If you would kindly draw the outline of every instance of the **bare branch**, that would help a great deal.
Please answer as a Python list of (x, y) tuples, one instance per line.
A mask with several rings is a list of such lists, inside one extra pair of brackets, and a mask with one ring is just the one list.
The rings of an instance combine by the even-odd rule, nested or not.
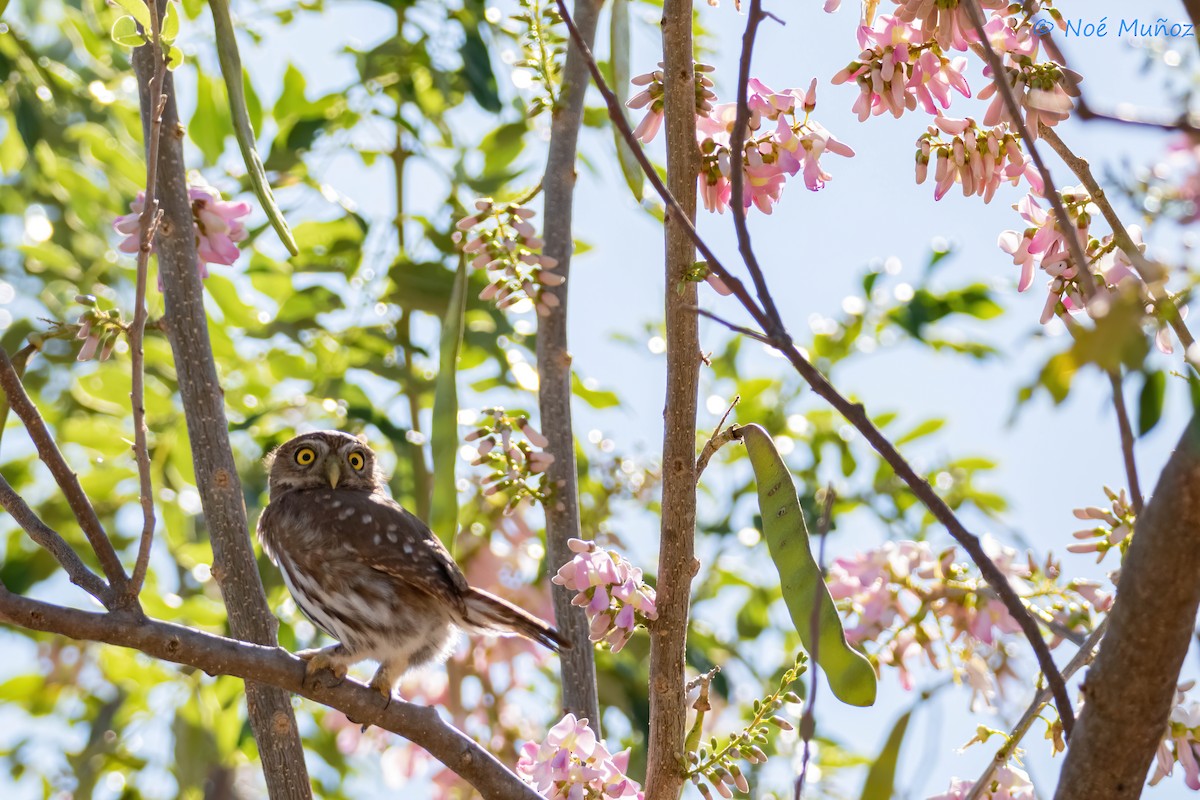
[(99, 614), (61, 607), (16, 595), (0, 586), (0, 621), (24, 628), (135, 649), (159, 659), (200, 669), (211, 675), (232, 675), (248, 681), (248, 685), (271, 685), (282, 693), (291, 692), (342, 711), (350, 718), (388, 730), (413, 741), (474, 786), (488, 800), (538, 800), (539, 795), (482, 747), (442, 719), (435, 708), (394, 700), (385, 709), (378, 693), (351, 679), (331, 687), (317, 681), (305, 682), (305, 663), (281, 648), (252, 644), (169, 623), (125, 613)]
[[(193, 215), (187, 187), (183, 139), (171, 73), (166, 74), (160, 95), (150, 86), (158, 67), (149, 45), (134, 49), (133, 61), (138, 80), (144, 137), (148, 145), (153, 115), (164, 94), (168, 100), (162, 108), (162, 126), (156, 187), (163, 215), (154, 243), (162, 282), (167, 329), (194, 461), (196, 482), (214, 553), (213, 574), (221, 589), (233, 635), (245, 641), (274, 646), (278, 624), (268, 607), (251, 544), (242, 488), (230, 444), (223, 396), (209, 336), (203, 284), (198, 273)], [(291, 701), (286, 691), (252, 682), (246, 684), (248, 717), (257, 744), (271, 800), (311, 800), (312, 792)], [(162, 14), (166, 0), (156, 0)]]
[(27, 394), (7, 353), (0, 347), (0, 388), (4, 393), (11, 408), (23, 422), (42, 460), (49, 469), (96, 554), (107, 580), (113, 591), (112, 599), (114, 603), (121, 604), (128, 578), (112, 545), (90, 501), (84, 493), (77, 476), (71, 469), (60, 452), (39, 412)]
[[(1039, 717), (1042, 710), (1052, 697), (1049, 688), (1040, 687), (1027, 709), (1009, 734), (1004, 745), (1000, 748), (976, 781), (965, 800), (981, 800), (988, 792), (992, 774), (1011, 759), (1025, 735)], [(1078, 671), (1092, 662), (1097, 647), (1107, 631), (1109, 618), (1105, 616), (1097, 625), (1062, 671), (1063, 677), (1068, 680)]]
[(696, 446), (699, 367), (699, 319), (691, 309), (697, 305), (698, 285), (688, 277), (695, 264), (694, 229), (699, 151), (696, 145), (696, 97), (692, 0), (664, 0), (662, 16), (664, 115), (669, 192), (678, 202), (678, 212), (667, 217), (665, 228), (665, 298), (666, 386), (663, 415), (662, 490), (657, 596), (658, 617), (650, 631), (649, 700), (649, 731), (646, 797), (666, 799), (678, 797), (685, 779), (684, 766), (687, 726), (687, 703), (684, 689), (691, 586), (698, 565), (694, 555), (696, 515)]
[[(561, 286), (544, 286), (542, 291), (554, 295), (559, 303), (550, 306), (548, 315), (538, 317), (537, 350), (540, 424), (554, 458), (546, 473), (553, 493), (546, 507), (547, 571), (551, 575), (574, 557), (567, 543), (571, 538), (581, 538), (577, 466), (571, 404), (571, 358), (567, 340), (571, 258), (574, 250), (573, 209), (579, 131), (582, 125), (585, 95), (589, 83), (586, 63), (576, 43), (568, 42), (561, 94), (553, 111), (546, 167), (542, 183), (544, 193), (544, 254), (558, 261), (554, 271), (567, 279)], [(575, 646), (561, 655), (563, 709), (587, 720), (598, 737), (601, 732), (593, 643), (589, 639), (589, 623), (583, 609), (571, 603), (573, 592), (554, 584), (552, 595), (558, 629)], [(574, 8), (587, 45), (594, 41), (601, 4), (596, 0), (576, 0)]]
[(0, 475), (0, 505), (37, 544), (47, 550), (64, 569), (73, 583), (86, 591), (107, 608), (112, 602), (112, 593), (108, 585), (85, 565), (74, 550), (59, 534), (44, 523), (4, 478)]
[[(1023, 631), (1052, 690), (1068, 735), (1073, 725), (1074, 717), (1065, 685), (1034, 619), (1003, 574), (983, 549), (981, 541), (965, 527), (927, 481), (916, 473), (895, 447), (872, 422), (861, 404), (848, 400), (814, 367), (790, 340), (785, 331), (784, 337), (768, 337), (772, 346), (778, 348), (815, 392), (833, 406), (864, 437), (979, 566), (982, 575), (992, 587)], [(742, 282), (728, 271), (700, 236), (676, 199), (663, 183), (639, 144), (589, 50), (580, 48), (585, 52), (593, 79), (605, 100), (611, 120), (631, 147), (648, 180), (662, 199), (670, 218), (686, 231), (706, 259), (710, 270), (718, 275), (742, 305), (764, 329), (770, 330), (774, 323), (757, 304)], [(573, 38), (578, 42), (578, 32), (562, 0), (555, 0)]]
[(1191, 641), (1200, 597), (1200, 454), (1200, 420), (1193, 418), (1178, 444), (1138, 522), (1122, 567), (1119, 589), (1109, 617), (1109, 630), (1085, 682), (1086, 702), (1060, 776), (1056, 800), (1139, 797), (1153, 756), (1166, 729), (1180, 670)]
[(765, 333), (743, 326), (738, 325), (723, 318), (716, 314), (699, 307), (690, 309), (700, 315), (716, 322), (729, 330), (751, 338), (764, 344), (774, 346), (771, 338)]
[(162, 114), (166, 101), (163, 91), (167, 63), (162, 50), (161, 33), (161, 16), (156, 1), (148, 4), (151, 19), (150, 46), (155, 68), (149, 87), (150, 95), (154, 100), (147, 144), (146, 181), (143, 210), (139, 218), (139, 248), (137, 260), (134, 316), (128, 332), (131, 355), (131, 403), (134, 431), (134, 452), (138, 470), (140, 503), (143, 511), (143, 526), (131, 581), (126, 588), (129, 597), (136, 602), (146, 576), (155, 525), (155, 514), (144, 406), (144, 337), (147, 320), (146, 295), (149, 260), (153, 239), (162, 217), (157, 196), (158, 155), (162, 124)]

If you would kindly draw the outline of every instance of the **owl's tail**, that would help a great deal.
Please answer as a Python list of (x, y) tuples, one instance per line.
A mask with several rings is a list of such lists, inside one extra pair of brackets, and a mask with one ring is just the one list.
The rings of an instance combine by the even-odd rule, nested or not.
[(480, 589), (470, 588), (465, 597), (466, 613), (464, 621), (467, 626), (496, 633), (521, 635), (551, 649), (558, 651), (571, 648), (571, 643), (562, 637), (553, 626), (507, 601)]

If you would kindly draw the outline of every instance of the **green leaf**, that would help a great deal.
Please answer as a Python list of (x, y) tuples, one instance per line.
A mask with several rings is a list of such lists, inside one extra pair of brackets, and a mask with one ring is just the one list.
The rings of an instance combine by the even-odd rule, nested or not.
[(926, 420), (904, 435), (895, 440), (894, 444), (898, 446), (929, 435), (941, 429), (945, 425), (946, 419), (934, 418)]
[[(834, 695), (851, 706), (871, 706), (875, 701), (877, 688), (874, 669), (864, 655), (848, 646), (837, 610), (810, 549), (809, 537), (796, 489), (790, 474), (771, 437), (761, 425), (753, 424), (739, 428), (755, 475), (763, 530), (770, 554), (780, 574), (782, 593), (794, 625), (806, 650), (823, 669)], [(818, 629), (817, 641), (813, 640), (814, 620)]]
[(230, 127), (230, 120), (225, 104), (218, 101), (216, 81), (203, 71), (197, 70), (196, 108), (188, 125), (188, 135), (201, 151), (206, 165), (215, 165), (225, 149), (225, 139)]
[(434, 483), (430, 527), (445, 545), (452, 550), (458, 522), (458, 503), (455, 466), (459, 444), (458, 430), (457, 363), (463, 335), (468, 267), (466, 259), (462, 257), (456, 274), (450, 302), (443, 320), (440, 343), (439, 366), (435, 387), (431, 437)]
[(586, 402), (592, 407), (598, 409), (610, 408), (620, 405), (620, 400), (617, 394), (611, 391), (589, 389), (576, 373), (572, 372), (571, 381), (572, 393)]
[(228, 0), (213, 0), (209, 4), (212, 12), (219, 60), (226, 87), (235, 134), (254, 190), (270, 223), (291, 255), (296, 257), (298, 250), (293, 235), (275, 200), (260, 157), (256, 149), (254, 132), (251, 124), (244, 90), (243, 73), (230, 11)]
[(870, 767), (859, 800), (890, 800), (894, 792), (894, 782), (899, 753), (911, 716), (911, 710), (902, 715), (894, 725), (882, 750)]
[(498, 92), (497, 81), (490, 62), (490, 57), (486, 46), (477, 29), (467, 24), (465, 30), (466, 37), (460, 51), (463, 62), (463, 73), (472, 96), (484, 110), (494, 113), (500, 112), (502, 105)]
[(149, 7), (144, 0), (113, 0), (115, 4), (124, 10), (129, 14), (148, 32), (151, 28), (151, 19)]
[(162, 41), (168, 44), (172, 44), (180, 32), (180, 23), (178, 13), (173, 2), (168, 2), (166, 8), (166, 12), (161, 24), (160, 36)]
[(1138, 435), (1143, 436), (1157, 425), (1160, 420), (1163, 411), (1166, 381), (1166, 375), (1161, 371), (1156, 370), (1146, 374), (1144, 383), (1139, 397), (1138, 420)]
[(167, 49), (167, 69), (173, 71), (184, 63), (184, 55), (181, 49), (173, 45)]
[(111, 36), (114, 42), (120, 46), (131, 47), (138, 47), (147, 43), (146, 38), (138, 28), (137, 23), (132, 16), (120, 16), (113, 25)]
[[(630, 41), (629, 0), (613, 0), (610, 23), (610, 58), (612, 85), (622, 111), (628, 122), (629, 116), (625, 109), (631, 70), (630, 66), (631, 54)], [(643, 199), (645, 177), (632, 149), (615, 124), (610, 126), (614, 136), (618, 159), (625, 180), (637, 203)]]

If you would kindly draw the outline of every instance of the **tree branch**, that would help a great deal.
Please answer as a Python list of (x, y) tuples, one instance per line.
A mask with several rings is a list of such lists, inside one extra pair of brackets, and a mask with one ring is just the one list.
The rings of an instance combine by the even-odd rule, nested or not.
[(696, 90), (692, 32), (693, 0), (664, 0), (662, 20), (664, 103), (668, 183), (681, 213), (667, 215), (665, 227), (665, 329), (667, 366), (662, 461), (662, 492), (657, 594), (658, 617), (650, 630), (649, 738), (646, 791), (648, 800), (673, 800), (678, 797), (685, 779), (684, 763), (687, 714), (685, 665), (691, 586), (698, 564), (695, 560), (697, 402), (700, 359), (698, 316), (692, 310), (698, 303), (697, 283), (687, 279), (696, 261), (693, 237), (699, 153), (696, 142)]
[[(1025, 735), (1039, 717), (1042, 709), (1051, 699), (1051, 691), (1045, 687), (1040, 687), (1027, 709), (1009, 734), (1005, 743), (988, 763), (979, 779), (977, 779), (965, 800), (983, 800), (985, 795), (990, 795), (989, 786), (992, 774), (1011, 759)], [(1078, 671), (1092, 662), (1097, 647), (1107, 631), (1109, 616), (1104, 616), (1062, 671), (1063, 677), (1068, 680)]]
[(131, 403), (134, 431), (134, 452), (138, 470), (140, 503), (143, 511), (143, 526), (131, 581), (126, 588), (129, 598), (135, 601), (144, 583), (155, 527), (155, 512), (145, 418), (144, 393), (144, 336), (147, 319), (146, 296), (149, 258), (154, 237), (162, 216), (156, 192), (159, 144), (161, 139), (162, 114), (166, 99), (163, 90), (167, 64), (161, 48), (161, 18), (157, 3), (148, 3), (151, 20), (150, 47), (155, 66), (148, 90), (154, 109), (148, 132), (146, 169), (146, 184), (143, 209), (139, 219), (139, 248), (137, 260), (134, 316), (128, 334), (131, 353)]
[(152, 657), (193, 667), (212, 675), (232, 675), (258, 686), (271, 685), (282, 695), (291, 692), (341, 711), (352, 719), (388, 730), (413, 741), (474, 786), (488, 800), (538, 800), (539, 795), (478, 744), (440, 718), (435, 708), (394, 700), (385, 709), (377, 692), (351, 679), (330, 687), (317, 681), (305, 682), (305, 663), (282, 649), (231, 639), (174, 624), (125, 613), (99, 614), (61, 607), (16, 595), (0, 586), (0, 621), (24, 628), (139, 650)]
[[(155, 245), (163, 287), (167, 333), (173, 354), (194, 462), (196, 482), (214, 553), (213, 575), (222, 590), (232, 634), (239, 639), (264, 645), (275, 645), (277, 622), (270, 612), (255, 562), (241, 486), (229, 440), (223, 397), (209, 338), (203, 288), (197, 267), (193, 216), (187, 188), (183, 146), (184, 129), (179, 120), (171, 74), (166, 75), (161, 92), (167, 96), (161, 119), (165, 132), (158, 156), (158, 187), (163, 215)], [(248, 717), (256, 740), (271, 800), (311, 800), (311, 789), (292, 704), (286, 691), (256, 683), (246, 683)], [(150, 46), (135, 48), (133, 61), (138, 80), (145, 141), (150, 141), (151, 115), (159, 101), (150, 84), (157, 67)], [(166, 0), (158, 0), (160, 15)]]
[[(544, 286), (541, 291), (553, 294), (558, 301), (545, 316), (538, 316), (537, 356), (539, 379), (538, 397), (541, 429), (549, 443), (547, 449), (555, 458), (546, 471), (552, 495), (546, 505), (547, 571), (551, 575), (574, 557), (566, 542), (573, 538), (582, 538), (578, 493), (578, 481), (571, 404), (571, 358), (567, 338), (569, 276), (574, 244), (572, 224), (578, 138), (583, 119), (584, 101), (588, 84), (587, 65), (577, 44), (569, 41), (563, 75), (562, 91), (553, 110), (546, 168), (542, 183), (544, 194), (544, 254), (558, 261), (554, 271), (568, 279), (558, 286)], [(571, 603), (573, 593), (562, 586), (552, 585), (552, 597), (558, 629), (575, 646), (561, 654), (561, 681), (563, 709), (589, 721), (594, 732), (600, 736), (600, 716), (593, 645), (589, 637), (589, 623), (583, 609)], [(596, 0), (575, 0), (578, 29), (587, 47), (594, 41), (601, 4)]]
[(1141, 516), (1143, 505), (1143, 497), (1141, 492), (1134, 450), (1135, 441), (1123, 394), (1122, 381), (1118, 370), (1109, 370), (1108, 375), (1113, 395), (1114, 409), (1117, 415), (1123, 458), (1133, 507), (1136, 515)]
[(724, 430), (725, 423), (733, 410), (740, 401), (740, 394), (735, 396), (710, 436), (696, 461), (696, 474), (697, 484), (712, 457), (718, 452), (721, 447), (737, 438), (738, 427), (734, 425)]
[[(925, 479), (919, 476), (887, 438), (874, 426), (862, 405), (848, 400), (812, 365), (787, 337), (768, 337), (770, 344), (779, 349), (815, 392), (833, 406), (871, 445), (972, 558), (1027, 638), (1051, 689), (1068, 735), (1073, 725), (1074, 717), (1065, 685), (1037, 625), (1004, 575), (986, 554), (978, 537), (970, 533)], [(765, 329), (774, 323), (756, 303), (740, 280), (730, 273), (699, 235), (690, 219), (673, 195), (663, 183), (633, 134), (612, 91), (607, 85), (591, 53), (587, 49), (588, 65), (597, 86), (605, 100), (610, 119), (629, 144), (646, 177), (664, 202), (669, 219), (674, 220), (685, 231), (708, 261), (709, 270), (718, 275), (746, 310)], [(578, 33), (563, 0), (557, 0), (559, 9), (572, 36), (578, 42)]]
[(4, 478), (0, 475), (0, 505), (35, 542), (49, 552), (64, 569), (73, 583), (86, 591), (107, 608), (112, 605), (112, 592), (109, 586), (86, 566), (75, 551), (59, 534), (44, 523)]
[(64, 459), (39, 412), (27, 394), (7, 353), (0, 347), (0, 388), (4, 393), (11, 408), (23, 422), (42, 460), (50, 470), (93, 549), (110, 586), (113, 590), (109, 600), (121, 606), (128, 579), (112, 544), (99, 519), (93, 506), (82, 489), (77, 476)]
[(1192, 638), (1200, 594), (1200, 450), (1200, 420), (1193, 418), (1164, 470), (1138, 524), (1122, 566), (1117, 596), (1109, 615), (1109, 629), (1084, 686), (1086, 701), (1060, 775), (1056, 800), (1082, 800), (1138, 798), (1156, 749), (1166, 729), (1180, 670)]

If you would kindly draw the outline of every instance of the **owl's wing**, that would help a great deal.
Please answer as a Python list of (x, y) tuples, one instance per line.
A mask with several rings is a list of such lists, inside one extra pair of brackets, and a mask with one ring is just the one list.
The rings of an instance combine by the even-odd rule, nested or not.
[[(363, 493), (346, 505), (357, 512), (345, 525), (342, 542), (353, 549), (357, 557), (374, 569), (402, 581), (432, 596), (452, 600), (455, 605), (463, 605), (462, 596), (469, 588), (466, 578), (446, 548), (424, 523), (397, 503), (384, 495)], [(338, 492), (343, 503), (350, 499)]]

